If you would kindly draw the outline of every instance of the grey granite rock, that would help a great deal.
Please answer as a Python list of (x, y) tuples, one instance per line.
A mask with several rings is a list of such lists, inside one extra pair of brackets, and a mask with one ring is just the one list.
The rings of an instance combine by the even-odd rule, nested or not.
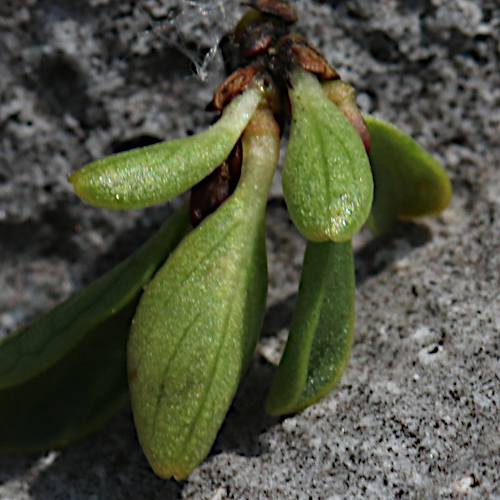
[[(128, 408), (100, 432), (64, 450), (33, 456), (0, 456), (0, 500), (114, 499), (336, 499), (441, 498), (500, 499), (500, 291), (500, 5), (495, 0), (333, 0), (321, 3), (308, 0), (298, 3), (299, 29), (318, 45), (345, 79), (357, 86), (362, 109), (389, 119), (407, 131), (446, 165), (455, 190), (451, 206), (437, 219), (399, 225), (390, 235), (374, 241), (363, 231), (357, 240), (356, 262), (358, 271), (356, 340), (347, 370), (338, 387), (325, 400), (290, 418), (278, 420), (265, 415), (263, 403), (277, 353), (287, 332), (297, 286), (304, 243), (288, 222), (277, 177), (269, 207), (270, 296), (262, 340), (252, 366), (210, 456), (183, 484), (160, 480), (150, 471), (137, 442)], [(217, 41), (243, 10), (236, 2), (210, 2), (86, 0), (13, 0), (0, 3), (0, 328), (4, 335), (84, 286), (138, 246), (170, 212), (169, 206), (121, 213), (91, 208), (77, 199), (66, 180), (69, 172), (129, 141), (180, 137), (206, 127), (211, 117), (202, 110), (222, 76), (222, 64), (213, 50)]]

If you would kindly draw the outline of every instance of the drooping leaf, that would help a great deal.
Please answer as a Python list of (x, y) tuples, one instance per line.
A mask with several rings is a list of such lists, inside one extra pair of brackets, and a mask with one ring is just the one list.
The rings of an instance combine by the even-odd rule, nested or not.
[(388, 230), (399, 219), (407, 219), (437, 214), (443, 210), (450, 202), (452, 191), (451, 184), (443, 166), (414, 140), (398, 128), (385, 120), (368, 115), (364, 115), (371, 137), (371, 148), (369, 156), (374, 178), (375, 190), (373, 205), (368, 221), (369, 228), (376, 234), (380, 234)]
[(76, 194), (91, 205), (113, 209), (141, 208), (166, 201), (183, 192), (203, 179), (225, 160), (233, 148), (256, 108), (262, 96), (262, 91), (259, 85), (252, 85), (230, 103), (225, 109), (220, 119), (211, 127), (202, 133), (192, 136), (118, 153), (95, 161), (85, 166), (70, 176), (69, 181), (73, 183)]
[(268, 191), (279, 153), (279, 130), (269, 110), (258, 110), (242, 137), (243, 153), (242, 174), (236, 190), (221, 206), (186, 237), (149, 284), (139, 304), (131, 332), (128, 349), (129, 382), (135, 422), (140, 442), (150, 464), (159, 477), (181, 479), (186, 477), (208, 454), (254, 350), (264, 313), (267, 288), (267, 271), (265, 251), (264, 219)]
[(369, 163), (363, 143), (355, 129), (341, 111), (326, 96), (316, 77), (301, 68), (295, 68), (292, 73), (292, 87), (289, 91), (292, 110), (290, 137), (283, 170), (283, 188), (286, 202), (293, 222), (305, 237), (313, 241), (347, 241), (361, 228), (369, 213), (373, 194), (373, 181)]
[(35, 321), (0, 341), (0, 390), (22, 383), (48, 368), (69, 352), (101, 323), (125, 307), (140, 294), (144, 286), (189, 228), (188, 207), (185, 206), (164, 224), (156, 234), (131, 256), (90, 285), (68, 299)]
[(275, 373), (270, 391), (266, 403), (266, 410), (273, 415), (283, 415), (297, 412), (324, 397), (337, 383), (345, 368), (349, 355), (353, 339), (354, 317), (354, 268), (351, 241), (341, 243), (329, 242), (317, 243), (309, 242), (307, 246), (299, 289), (299, 293), (285, 350), (280, 363)]
[(165, 223), (156, 235), (130, 257), (98, 280), (32, 324), (4, 339), (0, 344), (0, 355), (3, 387), (0, 391), (0, 452), (34, 452), (66, 445), (96, 430), (118, 411), (128, 399), (126, 364), (126, 344), (131, 322), (142, 288), (189, 228), (187, 205)]
[(67, 445), (98, 429), (120, 409), (128, 399), (126, 363), (126, 342), (137, 299), (134, 299), (129, 306), (104, 321), (89, 331), (83, 340), (64, 356), (45, 370), (22, 383), (0, 391), (0, 452), (37, 452)]

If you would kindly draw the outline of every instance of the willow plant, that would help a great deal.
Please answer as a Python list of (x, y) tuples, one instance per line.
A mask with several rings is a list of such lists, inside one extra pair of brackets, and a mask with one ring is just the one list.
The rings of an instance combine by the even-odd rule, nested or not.
[(164, 478), (184, 479), (207, 456), (254, 352), (265, 311), (267, 284), (265, 240), (265, 213), (269, 188), (277, 165), (283, 129), (289, 123), (289, 136), (283, 168), (283, 191), (292, 222), (308, 241), (296, 305), (284, 354), (274, 376), (265, 407), (273, 415), (293, 414), (323, 398), (338, 381), (346, 365), (353, 339), (354, 321), (354, 271), (351, 238), (366, 222), (376, 235), (388, 231), (397, 220), (439, 213), (450, 201), (451, 187), (443, 167), (407, 135), (382, 119), (360, 114), (352, 87), (340, 78), (318, 49), (290, 29), (298, 18), (290, 4), (277, 0), (256, 0), (224, 44), (230, 74), (217, 90), (208, 108), (220, 114), (214, 125), (200, 134), (108, 156), (91, 163), (69, 176), (77, 195), (94, 206), (115, 209), (142, 208), (167, 201), (191, 188), (191, 199), (147, 242), (127, 260), (35, 322), (7, 337), (0, 344), (0, 449), (4, 451), (31, 451), (63, 446), (95, 430), (123, 405), (129, 392), (140, 444), (155, 473)]

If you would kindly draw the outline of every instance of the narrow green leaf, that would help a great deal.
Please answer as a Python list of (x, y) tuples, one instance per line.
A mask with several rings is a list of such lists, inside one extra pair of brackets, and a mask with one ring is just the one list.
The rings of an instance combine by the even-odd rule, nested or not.
[(133, 323), (128, 349), (129, 382), (135, 422), (140, 442), (151, 466), (160, 477), (181, 479), (186, 477), (208, 454), (254, 350), (264, 313), (267, 288), (264, 223), (267, 195), (279, 154), (279, 130), (270, 111), (258, 110), (243, 135), (243, 160), (242, 173), (237, 189), (220, 207), (185, 238), (151, 282), (142, 297)]
[(413, 139), (395, 126), (384, 120), (368, 115), (364, 115), (371, 137), (371, 149), (369, 155), (374, 178), (375, 190), (373, 205), (370, 216), (367, 222), (371, 230), (376, 234), (380, 234), (388, 230), (397, 219), (406, 219), (438, 214), (449, 204), (452, 193), (451, 184), (442, 165), (437, 161)]
[(120, 409), (128, 399), (128, 393), (126, 369), (126, 341), (137, 299), (133, 299), (129, 305), (88, 332), (84, 339), (62, 358), (45, 370), (23, 383), (0, 391), (0, 452), (36, 452), (66, 445), (98, 429)]
[(188, 207), (186, 205), (163, 225), (161, 229), (135, 253), (90, 285), (68, 299), (29, 325), (0, 340), (0, 389), (20, 384), (48, 368), (69, 352), (101, 323), (122, 309), (141, 293), (143, 287), (189, 228)]
[(354, 268), (351, 241), (338, 243), (332, 242), (317, 243), (309, 242), (306, 250), (298, 298), (286, 347), (281, 361), (276, 371), (266, 403), (266, 410), (273, 415), (283, 415), (297, 412), (322, 398), (331, 390), (341, 377), (348, 359), (353, 339), (354, 317)]
[(90, 163), (70, 176), (69, 181), (73, 183), (75, 191), (82, 199), (93, 205), (113, 209), (141, 208), (166, 201), (183, 192), (206, 177), (227, 158), (255, 110), (263, 94), (259, 86), (253, 85), (238, 96), (224, 109), (222, 116), (211, 128), (197, 135), (144, 147), (112, 155)]
[(305, 237), (313, 241), (345, 241), (350, 239), (362, 226), (369, 214), (373, 193), (373, 181), (369, 163), (363, 143), (357, 132), (337, 106), (328, 99), (316, 77), (300, 68), (294, 68), (292, 75), (292, 87), (289, 91), (292, 109), (292, 118), (290, 136), (283, 171), (283, 188), (286, 202), (293, 222)]

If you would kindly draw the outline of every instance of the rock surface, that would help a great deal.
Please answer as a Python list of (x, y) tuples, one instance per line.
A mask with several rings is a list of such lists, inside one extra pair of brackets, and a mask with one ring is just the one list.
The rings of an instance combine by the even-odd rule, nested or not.
[[(36, 456), (0, 456), (0, 500), (111, 499), (262, 499), (443, 498), (500, 499), (500, 292), (500, 6), (493, 0), (420, 0), (404, 1), (334, 0), (322, 2), (300, 1), (298, 28), (320, 47), (345, 80), (356, 85), (360, 106), (399, 125), (445, 164), (455, 190), (451, 206), (437, 219), (399, 225), (390, 235), (373, 241), (363, 232), (357, 241), (356, 261), (358, 270), (356, 340), (348, 367), (338, 387), (324, 400), (294, 417), (278, 420), (265, 415), (263, 403), (272, 372), (272, 363), (287, 331), (297, 287), (304, 243), (288, 222), (277, 177), (269, 207), (270, 295), (263, 337), (252, 366), (210, 456), (183, 484), (157, 479), (148, 466), (137, 443), (129, 409), (124, 410), (100, 432), (64, 450)], [(0, 4), (0, 328), (3, 335), (40, 314), (94, 279), (144, 241), (171, 210), (167, 207), (119, 213), (91, 208), (77, 199), (65, 177), (83, 163), (135, 142), (178, 137), (205, 128), (211, 118), (203, 109), (222, 76), (222, 65), (214, 51), (218, 39), (229, 30), (243, 9), (235, 2), (182, 2), (94, 0), (11, 0)]]

